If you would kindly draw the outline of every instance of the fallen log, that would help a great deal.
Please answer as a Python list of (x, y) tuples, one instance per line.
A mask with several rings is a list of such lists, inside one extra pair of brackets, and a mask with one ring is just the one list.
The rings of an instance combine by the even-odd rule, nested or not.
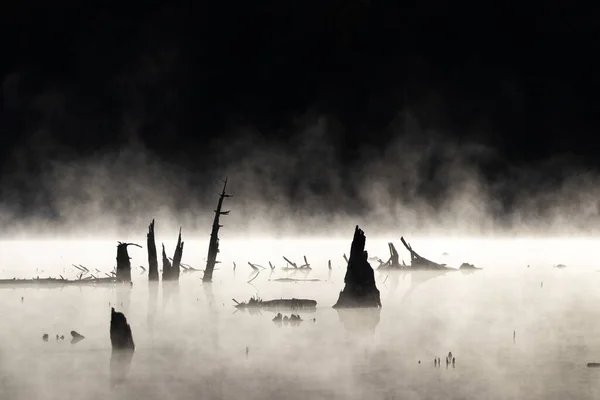
[(13, 286), (26, 287), (60, 287), (72, 285), (74, 286), (95, 285), (109, 284), (113, 285), (117, 283), (116, 277), (98, 278), (89, 277), (89, 279), (72, 279), (72, 280), (61, 278), (44, 278), (22, 279), (18, 279), (14, 278), (10, 279), (0, 279), (0, 287), (9, 287)]
[(149, 267), (148, 274), (149, 281), (159, 281), (158, 262), (157, 251), (156, 247), (155, 238), (155, 234), (154, 229), (155, 223), (154, 218), (149, 226), (149, 230), (147, 236), (148, 259), (148, 263)]
[(414, 270), (423, 270), (448, 269), (452, 269), (447, 267), (446, 268), (446, 264), (439, 264), (435, 262), (429, 260), (421, 256), (413, 250), (411, 246), (407, 243), (403, 237), (401, 237), (401, 241), (406, 248), (410, 253), (411, 257), (411, 261), (410, 268)]
[(278, 278), (276, 279), (269, 279), (269, 281), (280, 282), (318, 282), (321, 280), (317, 279), (304, 279), (284, 278)]
[(376, 286), (373, 270), (368, 261), (368, 254), (365, 250), (366, 238), (363, 231), (356, 225), (345, 278), (345, 287), (340, 293), (338, 301), (333, 307), (338, 308), (381, 307), (380, 293)]
[(317, 304), (316, 300), (306, 299), (298, 299), (294, 298), (290, 299), (282, 299), (263, 301), (262, 299), (253, 297), (247, 302), (243, 302), (241, 303), (234, 299), (231, 299), (236, 303), (235, 307), (239, 309), (253, 308), (268, 309), (315, 309)]

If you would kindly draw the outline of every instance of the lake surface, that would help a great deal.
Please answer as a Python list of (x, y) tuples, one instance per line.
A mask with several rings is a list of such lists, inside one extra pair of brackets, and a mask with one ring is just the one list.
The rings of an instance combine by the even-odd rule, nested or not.
[[(380, 311), (337, 311), (331, 308), (343, 287), (345, 265), (342, 254), (349, 254), (351, 234), (347, 240), (320, 239), (308, 240), (221, 240), (221, 254), (213, 285), (202, 286), (202, 272), (183, 275), (179, 285), (150, 285), (138, 265), (147, 266), (146, 249), (131, 248), (134, 287), (0, 288), (0, 399), (163, 399), (167, 398), (202, 399), (432, 399), (555, 399), (600, 397), (600, 370), (585, 367), (588, 362), (600, 362), (600, 267), (597, 263), (600, 239), (488, 240), (446, 239), (408, 239), (416, 251), (427, 258), (456, 268), (464, 261), (485, 269), (475, 272), (374, 272), (384, 308)], [(111, 272), (115, 264), (116, 241), (0, 241), (0, 278), (47, 276), (73, 278), (79, 274), (70, 264), (83, 264), (98, 275)], [(132, 328), (136, 349), (127, 382), (113, 387), (109, 382), (110, 338), (110, 306), (124, 312)], [(246, 301), (254, 295), (266, 300), (284, 297), (312, 298), (319, 303), (316, 312), (298, 312), (304, 320), (298, 327), (275, 325), (273, 312), (252, 313), (235, 310), (233, 300)], [(183, 262), (202, 270), (208, 242), (193, 240), (185, 243)], [(367, 231), (367, 249), (370, 255), (388, 259), (387, 240), (369, 239)], [(283, 271), (285, 255), (300, 265), (305, 254), (313, 269), (308, 273)], [(277, 282), (269, 279), (283, 278), (320, 279), (316, 282)], [(70, 345), (70, 330), (81, 332), (86, 339)], [(450, 350), (456, 358), (456, 366), (447, 368), (443, 360)], [(406, 262), (410, 257), (398, 239), (392, 240)], [(268, 267), (258, 275), (247, 265), (249, 261)], [(169, 254), (173, 253), (175, 242), (164, 241)], [(434, 357), (442, 359), (442, 368), (433, 367)], [(41, 340), (45, 332), (51, 337), (47, 343)], [(271, 274), (267, 262), (277, 265)], [(557, 264), (566, 264), (566, 269), (552, 268)], [(65, 340), (55, 340), (56, 334), (65, 335)], [(327, 270), (327, 261), (332, 260), (332, 271)]]

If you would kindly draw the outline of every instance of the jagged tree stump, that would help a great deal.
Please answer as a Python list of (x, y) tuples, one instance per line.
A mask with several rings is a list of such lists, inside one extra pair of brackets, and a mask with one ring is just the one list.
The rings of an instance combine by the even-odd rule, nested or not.
[(170, 277), (171, 280), (178, 281), (180, 276), (180, 266), (182, 257), (184, 242), (182, 242), (181, 233), (181, 229), (180, 227), (176, 248), (174, 253), (173, 260)]
[(162, 244), (162, 264), (163, 268), (162, 277), (163, 281), (166, 281), (171, 280), (172, 270), (172, 266), (166, 254), (164, 244)]
[(141, 246), (133, 243), (125, 243), (119, 242), (117, 246), (117, 258), (116, 279), (118, 282), (129, 283), (131, 282), (131, 265), (130, 258), (128, 252), (128, 246), (131, 245), (136, 246), (141, 248)]
[(224, 181), (223, 192), (219, 194), (219, 198), (215, 212), (215, 216), (213, 222), (209, 244), (206, 266), (204, 271), (203, 282), (206, 283), (211, 283), (215, 266), (219, 261), (216, 260), (219, 249), (219, 240), (218, 235), (220, 227), (222, 227), (219, 222), (221, 216), (229, 215), (230, 211), (221, 211), (224, 199), (233, 196), (230, 194), (226, 194), (227, 177)]
[(373, 269), (367, 260), (368, 255), (365, 249), (366, 238), (363, 231), (357, 226), (356, 226), (351, 248), (350, 256), (345, 277), (345, 287), (340, 293), (339, 299), (333, 308), (381, 307), (380, 293), (376, 286)]
[(157, 252), (155, 240), (154, 225), (154, 218), (149, 226), (149, 231), (147, 235), (148, 261), (149, 266), (149, 270), (148, 275), (149, 281), (158, 281), (159, 279)]
[(111, 382), (114, 384), (122, 382), (125, 380), (135, 351), (135, 347), (130, 326), (124, 314), (116, 311), (113, 307), (111, 311), (110, 336), (112, 348), (110, 367)]

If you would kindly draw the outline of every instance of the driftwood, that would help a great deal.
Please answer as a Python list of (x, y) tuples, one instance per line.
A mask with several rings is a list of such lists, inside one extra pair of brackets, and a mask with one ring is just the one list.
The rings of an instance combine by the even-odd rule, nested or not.
[(135, 346), (132, 335), (131, 329), (124, 314), (116, 311), (113, 307), (111, 311), (110, 336), (112, 351), (110, 363), (110, 367), (111, 383), (115, 384), (125, 381), (135, 350)]
[[(293, 262), (284, 256), (283, 257), (283, 258), (289, 266), (291, 264), (294, 269), (298, 269), (299, 268), (296, 263)], [(288, 267), (287, 268), (285, 267), (281, 269), (292, 269)]]
[(224, 198), (232, 197), (232, 194), (226, 194), (227, 177), (224, 181), (223, 192), (219, 194), (219, 198), (216, 210), (214, 210), (215, 214), (210, 239), (207, 260), (206, 266), (204, 271), (203, 282), (208, 283), (212, 282), (213, 272), (218, 261), (216, 259), (219, 252), (219, 242), (218, 233), (221, 226), (219, 223), (219, 219), (221, 215), (229, 215), (230, 211), (221, 211)]
[(128, 246), (136, 246), (142, 248), (143, 247), (139, 245), (134, 243), (128, 243), (118, 242), (117, 249), (117, 258), (116, 277), (118, 282), (131, 283), (131, 264), (129, 255), (127, 250)]
[(180, 266), (183, 269), (182, 274), (185, 274), (198, 272), (202, 272), (202, 270), (197, 269), (190, 266), (191, 265), (181, 263)]
[(364, 250), (366, 241), (365, 233), (357, 226), (356, 226), (351, 248), (350, 256), (345, 277), (345, 288), (341, 291), (337, 303), (332, 307), (337, 308), (376, 307), (381, 307), (380, 293), (376, 286), (373, 269), (367, 261), (368, 253)]
[(248, 265), (254, 270), (257, 271), (260, 269), (258, 268), (264, 269), (266, 268), (260, 265), (249, 262), (248, 261)]
[(98, 278), (91, 276), (90, 277), (73, 280), (61, 278), (44, 278), (22, 279), (0, 279), (0, 287), (9, 287), (13, 286), (28, 287), (26, 286), (35, 287), (45, 286), (50, 287), (59, 287), (73, 285), (73, 286), (96, 285), (108, 284), (113, 285), (117, 283), (116, 277)]
[(306, 299), (298, 299), (294, 298), (290, 299), (282, 299), (263, 301), (262, 299), (253, 297), (247, 302), (243, 302), (241, 303), (234, 299), (232, 300), (236, 303), (235, 307), (239, 309), (253, 308), (268, 309), (315, 309), (317, 304), (316, 300)]
[(278, 278), (276, 279), (269, 279), (269, 281), (280, 282), (318, 282), (321, 280), (317, 279), (304, 279), (284, 278)]
[(411, 263), (410, 268), (414, 270), (422, 270), (451, 269), (446, 267), (446, 264), (439, 264), (429, 260), (421, 256), (413, 250), (411, 246), (407, 243), (403, 237), (401, 237), (401, 241), (410, 253), (411, 257)]
[(149, 226), (149, 230), (147, 236), (148, 259), (148, 263), (149, 267), (148, 274), (149, 281), (159, 281), (158, 262), (157, 251), (156, 247), (155, 238), (155, 233), (154, 229), (155, 223), (153, 219)]

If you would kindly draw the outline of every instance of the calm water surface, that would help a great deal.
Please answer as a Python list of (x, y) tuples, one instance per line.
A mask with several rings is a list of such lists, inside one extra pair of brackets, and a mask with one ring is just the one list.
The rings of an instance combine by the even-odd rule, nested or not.
[[(339, 312), (331, 308), (342, 288), (345, 269), (342, 253), (349, 254), (350, 240), (229, 240), (222, 239), (221, 260), (211, 289), (202, 286), (200, 273), (184, 275), (179, 285), (149, 285), (141, 269), (134, 269), (134, 288), (83, 287), (25, 289), (0, 288), (0, 399), (214, 398), (235, 399), (436, 399), (533, 399), (600, 398), (600, 370), (586, 368), (587, 362), (600, 361), (600, 290), (600, 267), (596, 253), (600, 240), (514, 240), (416, 239), (410, 243), (422, 255), (455, 268), (467, 261), (485, 269), (474, 273), (374, 272), (384, 308), (379, 312)], [(116, 241), (32, 242), (0, 242), (0, 277), (77, 276), (73, 263), (108, 273), (115, 265)], [(137, 347), (127, 382), (112, 388), (108, 381), (110, 353), (109, 322), (111, 305), (127, 314)], [(235, 312), (233, 298), (244, 302), (253, 295), (266, 299), (285, 297), (314, 298), (319, 304), (316, 312), (299, 312), (304, 321), (299, 327), (274, 325), (272, 312)], [(208, 243), (193, 240), (185, 243), (183, 262), (202, 269)], [(282, 271), (284, 255), (300, 264), (305, 254), (314, 269), (307, 274)], [(366, 239), (370, 255), (387, 259), (387, 241)], [(450, 350), (456, 357), (456, 368), (434, 368), (433, 357), (443, 358)], [(130, 248), (133, 266), (147, 265), (146, 249)], [(282, 283), (269, 280), (283, 277), (319, 279), (319, 282)], [(69, 342), (71, 329), (87, 337), (73, 346)], [(255, 272), (247, 265), (248, 261), (266, 266), (254, 280)], [(408, 262), (408, 254), (398, 239), (394, 241), (402, 257)], [(169, 253), (174, 250), (174, 240), (164, 241)], [(277, 265), (275, 272), (268, 271), (268, 260)], [(43, 332), (51, 335), (48, 344), (41, 340)], [(55, 334), (65, 334), (65, 341), (56, 341)], [(559, 263), (568, 265), (563, 269), (552, 268)], [(330, 258), (334, 269), (326, 269)]]

